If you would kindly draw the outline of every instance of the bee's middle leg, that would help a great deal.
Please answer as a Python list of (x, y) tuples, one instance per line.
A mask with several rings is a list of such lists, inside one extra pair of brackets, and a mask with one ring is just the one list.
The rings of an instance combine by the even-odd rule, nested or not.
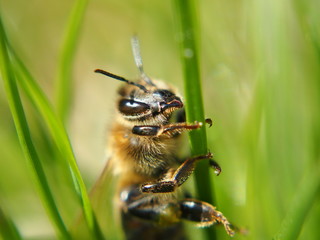
[[(207, 159), (211, 159), (213, 154), (209, 153), (208, 154), (195, 157), (187, 159), (186, 161), (182, 163), (178, 169), (173, 173), (172, 177), (167, 180), (160, 181), (155, 183), (147, 183), (142, 185), (140, 190), (144, 193), (164, 193), (176, 191), (174, 190), (181, 185), (187, 180), (194, 170), (195, 166), (195, 163), (200, 160)], [(210, 160), (211, 166), (213, 162), (214, 162), (213, 167), (215, 168), (216, 172), (220, 173), (221, 169), (219, 165), (217, 163), (212, 160), (211, 162)]]

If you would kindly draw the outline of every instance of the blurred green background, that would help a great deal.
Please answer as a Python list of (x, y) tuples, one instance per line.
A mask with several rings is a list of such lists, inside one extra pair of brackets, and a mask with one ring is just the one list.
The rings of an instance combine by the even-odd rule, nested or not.
[[(300, 239), (318, 239), (320, 235), (319, 223), (320, 219), (319, 189), (320, 177), (319, 161), (320, 139), (320, 2), (315, 0), (230, 1), (205, 0), (197, 2), (200, 66), (206, 117), (212, 117), (214, 126), (207, 130), (208, 148), (213, 152), (223, 171), (219, 177), (212, 176), (216, 201), (215, 205), (237, 226), (246, 228), (249, 232), (247, 236), (236, 235), (233, 239), (295, 239), (301, 227)], [(108, 126), (112, 121), (112, 114), (119, 82), (104, 78), (94, 73), (94, 69), (101, 68), (134, 80), (139, 76), (131, 52), (130, 39), (133, 34), (139, 35), (145, 70), (150, 76), (167, 81), (183, 89), (182, 73), (175, 27), (175, 12), (172, 1), (116, 1), (88, 0), (72, 64), (71, 105), (66, 120), (66, 126), (81, 173), (88, 189), (92, 187), (104, 166), (105, 142)], [(74, 1), (0, 0), (0, 12), (10, 43), (50, 100), (55, 104), (56, 85), (62, 44)], [(56, 239), (53, 227), (39, 199), (28, 164), (23, 156), (11, 115), (2, 80), (0, 86), (0, 206), (5, 215), (14, 222), (23, 239)], [(67, 167), (56, 160), (60, 157), (40, 116), (21, 90), (22, 99), (35, 146), (41, 159), (60, 212), (67, 226), (71, 225), (80, 210)], [(201, 232), (188, 225), (193, 239), (200, 239)], [(229, 239), (222, 227), (217, 227), (218, 239)], [(107, 239), (116, 239), (117, 235), (113, 229)]]

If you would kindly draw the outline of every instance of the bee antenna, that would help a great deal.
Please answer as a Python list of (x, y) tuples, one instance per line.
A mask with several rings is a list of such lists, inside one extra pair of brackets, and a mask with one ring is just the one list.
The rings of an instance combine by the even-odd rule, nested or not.
[(133, 54), (136, 66), (138, 67), (140, 74), (142, 78), (146, 83), (150, 85), (155, 86), (155, 85), (151, 80), (145, 73), (143, 68), (143, 64), (141, 54), (139, 40), (137, 36), (135, 35), (131, 38), (131, 42)]
[(139, 88), (145, 92), (148, 92), (148, 90), (142, 85), (128, 80), (123, 77), (113, 74), (104, 70), (98, 69), (97, 69), (93, 72), (100, 73), (107, 76), (115, 79), (118, 80), (125, 82), (128, 84), (133, 85)]

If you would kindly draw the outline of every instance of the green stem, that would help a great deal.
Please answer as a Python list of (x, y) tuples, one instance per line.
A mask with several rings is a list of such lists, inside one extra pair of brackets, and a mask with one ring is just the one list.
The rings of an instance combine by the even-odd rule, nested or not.
[(2, 77), (4, 82), (5, 90), (7, 94), (8, 101), (15, 125), (20, 143), (25, 156), (33, 171), (34, 175), (40, 195), (46, 209), (47, 210), (59, 236), (65, 239), (69, 239), (70, 237), (65, 225), (60, 215), (53, 197), (42, 165), (32, 141), (28, 125), (17, 86), (7, 47), (7, 41), (5, 32), (1, 18), (0, 20), (0, 45), (1, 49), (0, 60)]
[[(200, 35), (196, 30), (195, 17), (195, 3), (191, 0), (175, 0), (175, 11), (177, 14), (177, 25), (180, 48), (180, 54), (182, 59), (184, 79), (185, 95), (185, 105), (187, 121), (190, 122), (199, 121), (204, 122), (205, 119), (204, 114), (201, 85), (198, 58), (198, 52), (196, 38)], [(195, 174), (195, 182), (199, 197), (202, 200), (210, 203), (214, 203), (214, 192), (211, 184), (209, 172), (210, 171), (207, 162), (199, 162)], [(197, 155), (206, 154), (208, 150), (207, 146), (206, 129), (204, 125), (199, 131), (191, 131), (189, 136), (191, 144), (192, 154)], [(207, 239), (216, 239), (214, 228), (206, 228)]]
[(320, 168), (319, 164), (315, 164), (317, 166), (308, 172), (307, 176), (302, 183), (300, 187), (296, 192), (296, 196), (291, 206), (287, 215), (283, 221), (279, 231), (273, 239), (276, 240), (283, 240), (298, 239), (300, 233), (307, 217), (313, 206), (319, 197), (320, 189)]
[(16, 67), (19, 78), (19, 83), (36, 108), (42, 116), (49, 130), (54, 141), (58, 148), (61, 153), (65, 158), (68, 163), (69, 169), (71, 173), (76, 191), (79, 197), (86, 221), (91, 232), (94, 237), (95, 235), (97, 239), (103, 239), (102, 234), (98, 225), (95, 218), (87, 192), (86, 187), (83, 180), (80, 172), (78, 168), (77, 164), (70, 141), (65, 128), (59, 117), (57, 117), (49, 101), (39, 86), (28, 71), (22, 62), (14, 52), (12, 49), (11, 51), (14, 63)]
[(66, 120), (68, 115), (72, 97), (72, 67), (73, 61), (79, 38), (80, 30), (85, 13), (86, 7), (89, 0), (78, 0), (75, 4), (71, 14), (69, 22), (66, 31), (65, 37), (62, 48), (59, 62), (58, 71), (56, 91), (56, 101), (57, 111), (60, 117), (64, 120)]
[(15, 53), (12, 48), (8, 45), (18, 77), (19, 83), (29, 98), (41, 115), (48, 128), (55, 143), (61, 153), (65, 158), (67, 162), (73, 179), (74, 185), (83, 209), (85, 219), (92, 235), (97, 239), (103, 239), (102, 233), (95, 218), (87, 192), (83, 179), (77, 165), (70, 141), (64, 126), (61, 120), (55, 113), (49, 101), (39, 86), (28, 71), (23, 63)]
[(13, 222), (3, 211), (0, 206), (0, 235), (4, 238), (2, 239), (18, 240), (22, 240), (22, 238), (18, 230)]

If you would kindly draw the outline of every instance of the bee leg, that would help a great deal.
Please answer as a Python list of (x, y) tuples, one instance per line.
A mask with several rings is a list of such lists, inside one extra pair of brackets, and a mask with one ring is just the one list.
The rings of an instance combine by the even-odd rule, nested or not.
[[(207, 227), (217, 223), (223, 225), (230, 236), (234, 236), (234, 231), (231, 224), (229, 222), (226, 217), (213, 206), (208, 203), (193, 199), (187, 198), (177, 202), (175, 199), (168, 200), (167, 198), (162, 198), (163, 195), (145, 194), (141, 193), (137, 185), (134, 185), (121, 192), (121, 199), (124, 204), (125, 213), (129, 214), (134, 217), (156, 223), (160, 226), (168, 226), (179, 222), (182, 220), (187, 220), (196, 222), (199, 227)], [(125, 218), (129, 218), (127, 214)]]
[(213, 122), (211, 118), (206, 118), (205, 121), (208, 125), (209, 123), (209, 129), (213, 124)]
[[(205, 155), (201, 155), (196, 157), (190, 158), (183, 162), (177, 170), (173, 173), (172, 177), (167, 180), (161, 181), (154, 183), (147, 183), (142, 185), (141, 187), (141, 191), (145, 193), (163, 193), (176, 191), (174, 190), (181, 185), (187, 180), (194, 170), (195, 166), (195, 163), (200, 160), (207, 159), (212, 159), (212, 155), (209, 151), (209, 153)], [(221, 172), (221, 167), (220, 170)]]
[(222, 170), (220, 166), (215, 160), (211, 159), (209, 161), (209, 165), (216, 171), (214, 171), (217, 176), (220, 175), (220, 174)]
[(203, 227), (210, 226), (216, 223), (221, 224), (223, 225), (227, 233), (231, 236), (233, 236), (235, 232), (232, 228), (232, 226), (227, 219), (221, 212), (217, 211), (215, 207), (208, 203), (193, 199), (185, 199), (179, 202), (181, 211), (181, 218), (187, 220), (197, 222), (199, 227)]
[(132, 133), (137, 135), (144, 136), (155, 136), (159, 137), (160, 136), (165, 136), (169, 138), (173, 137), (187, 130), (192, 130), (200, 128), (203, 124), (202, 122), (196, 122), (193, 124), (189, 124), (184, 122), (182, 123), (174, 123), (161, 126), (155, 125), (142, 125), (134, 126), (132, 130)]

